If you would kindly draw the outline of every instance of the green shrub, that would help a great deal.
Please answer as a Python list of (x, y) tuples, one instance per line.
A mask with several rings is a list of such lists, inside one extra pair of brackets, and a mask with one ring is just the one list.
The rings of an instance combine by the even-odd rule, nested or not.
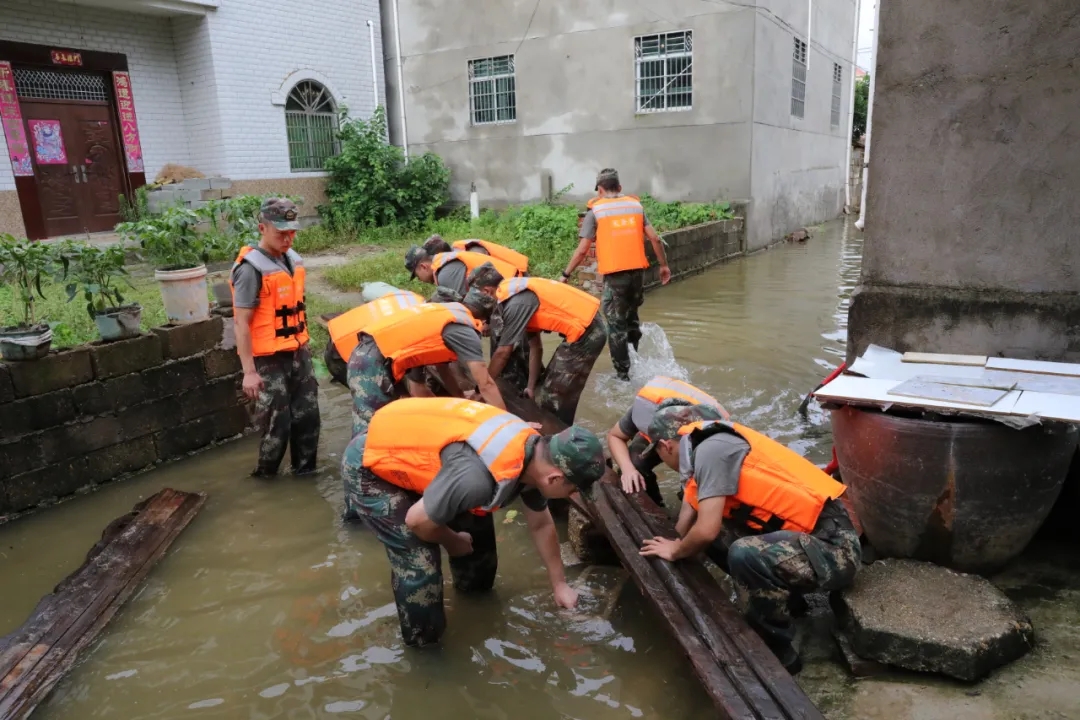
[(58, 262), (62, 262), (66, 273), (67, 264), (65, 260), (55, 253), (53, 249), (43, 243), (18, 239), (9, 234), (3, 233), (0, 237), (0, 278), (2, 285), (14, 288), (20, 326), (36, 326), (38, 318), (36, 299), (47, 300), (41, 285), (55, 270)]
[(145, 258), (158, 269), (175, 269), (191, 267), (213, 260), (233, 260), (242, 246), (256, 243), (259, 237), (257, 215), (264, 196), (249, 195), (223, 200), (209, 201), (196, 210), (175, 205), (155, 215), (148, 215), (139, 220), (118, 224), (116, 230), (122, 237), (139, 245)]
[(682, 228), (723, 219), (728, 219), (733, 216), (728, 203), (683, 203), (678, 201), (667, 203), (661, 202), (647, 194), (640, 197), (649, 222), (660, 233)]
[(115, 245), (105, 248), (89, 244), (79, 244), (71, 243), (63, 245), (61, 251), (69, 258), (72, 281), (66, 285), (67, 301), (71, 302), (81, 291), (86, 304), (86, 311), (91, 318), (109, 308), (116, 308), (124, 305), (124, 296), (119, 286), (121, 282), (130, 286), (125, 265), (126, 255), (123, 246)]

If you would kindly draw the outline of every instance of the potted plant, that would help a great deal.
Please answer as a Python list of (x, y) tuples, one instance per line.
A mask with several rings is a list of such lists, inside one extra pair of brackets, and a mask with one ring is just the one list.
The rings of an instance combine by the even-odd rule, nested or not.
[(39, 323), (35, 310), (35, 296), (45, 299), (41, 284), (43, 277), (48, 275), (54, 265), (54, 255), (49, 247), (41, 243), (16, 239), (11, 234), (0, 234), (0, 276), (4, 284), (12, 287), (21, 311), (22, 321), (17, 325), (0, 329), (0, 355), (5, 360), (32, 360), (47, 356), (51, 343), (51, 330), (47, 324)]
[(69, 303), (77, 296), (81, 288), (87, 311), (96, 324), (102, 340), (108, 342), (134, 337), (140, 334), (141, 306), (137, 303), (125, 304), (123, 295), (118, 285), (121, 280), (126, 280), (128, 274), (125, 265), (125, 250), (120, 244), (105, 248), (85, 244), (80, 246), (68, 246), (74, 261), (74, 281), (66, 286)]
[(197, 322), (209, 318), (209, 302), (206, 283), (208, 251), (205, 240), (197, 227), (202, 220), (194, 210), (182, 207), (171, 207), (158, 215), (118, 225), (117, 232), (139, 244), (144, 255), (155, 268), (155, 278), (159, 283), (167, 318), (170, 323), (180, 324)]

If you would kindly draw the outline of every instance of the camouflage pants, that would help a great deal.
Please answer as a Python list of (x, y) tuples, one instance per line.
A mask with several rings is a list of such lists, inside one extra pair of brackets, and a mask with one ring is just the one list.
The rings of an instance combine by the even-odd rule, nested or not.
[(759, 535), (750, 534), (725, 524), (723, 534), (707, 549), (707, 554), (731, 576), (747, 589), (749, 595), (748, 622), (773, 650), (789, 650), (795, 634), (789, 602), (791, 594), (839, 590), (851, 585), (861, 561), (861, 548), (858, 536), (845, 509), (837, 500), (826, 504), (813, 533), (780, 531)]
[[(515, 346), (504, 368), (501, 373), (500, 377), (520, 392), (524, 392), (528, 385), (529, 357), (529, 349), (527, 337), (523, 337), (521, 341)], [(496, 339), (502, 333), (503, 319), (501, 312), (497, 307), (490, 320), (490, 353), (493, 357), (497, 349)]]
[(290, 451), (292, 471), (297, 474), (315, 472), (321, 424), (318, 400), (318, 386), (309, 349), (304, 347), (294, 352), (283, 352), (268, 356), (254, 358), (256, 369), (265, 384), (256, 402), (254, 425), (262, 433), (257, 466), (253, 474), (257, 476), (271, 476), (277, 474), (288, 446)]
[[(359, 518), (376, 536), (385, 547), (391, 570), (391, 581), (403, 639), (406, 645), (422, 646), (438, 642), (447, 626), (443, 603), (443, 579), (440, 546), (425, 542), (410, 531), (405, 522), (406, 512), (422, 496), (397, 487), (379, 478), (362, 466), (362, 450), (356, 451), (354, 442), (345, 453), (342, 467), (346, 501), (346, 518)], [(448, 524), (451, 529), (472, 534), (474, 551), (470, 555), (449, 559), (455, 589), (464, 593), (488, 591), (494, 586), (498, 562), (493, 517), (463, 513)]]
[(563, 341), (553, 354), (535, 394), (535, 399), (538, 405), (554, 414), (567, 424), (573, 424), (581, 394), (587, 382), (590, 373), (607, 340), (606, 329), (599, 312), (583, 336), (573, 343)]
[(353, 401), (352, 418), (352, 437), (365, 432), (375, 412), (394, 400), (405, 396), (405, 392), (394, 381), (388, 361), (379, 350), (377, 345), (369, 338), (364, 338), (350, 356), (347, 374), (347, 381)]
[(634, 468), (643, 476), (646, 488), (644, 492), (659, 506), (664, 508), (664, 501), (658, 485), (658, 479), (654, 469), (662, 462), (655, 449), (645, 455), (641, 454), (649, 443), (639, 432), (628, 444), (628, 451)]
[(602, 310), (608, 325), (608, 339), (612, 361), (615, 369), (620, 375), (628, 373), (630, 369), (629, 345), (637, 349), (641, 337), (640, 323), (638, 311), (644, 300), (644, 272), (640, 270), (634, 270), (605, 275), (601, 302)]

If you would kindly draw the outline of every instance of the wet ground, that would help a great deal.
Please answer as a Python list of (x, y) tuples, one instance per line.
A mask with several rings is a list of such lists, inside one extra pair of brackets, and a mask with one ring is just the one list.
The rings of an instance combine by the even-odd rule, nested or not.
[[(686, 663), (634, 589), (627, 585), (610, 615), (604, 610), (621, 571), (602, 567), (588, 573), (580, 612), (558, 612), (521, 518), (499, 517), (500, 573), (494, 594), (483, 598), (462, 597), (447, 587), (449, 630), (440, 650), (417, 652), (401, 647), (383, 548), (362, 529), (340, 522), (342, 493), (335, 465), (350, 431), (347, 398), (341, 389), (322, 392), (324, 471), (318, 480), (255, 481), (247, 477), (254, 454), (253, 440), (239, 441), (0, 527), (0, 635), (19, 625), (42, 595), (75, 568), (108, 522), (163, 486), (210, 493), (206, 507), (78, 666), (34, 716), (42, 718), (412, 718), (711, 718), (715, 713)], [(719, 267), (648, 295), (643, 317), (649, 324), (630, 386), (615, 381), (607, 355), (600, 359), (582, 402), (578, 419), (598, 432), (613, 424), (639, 386), (656, 372), (684, 377), (724, 401), (741, 422), (767, 432), (818, 462), (827, 461), (830, 439), (827, 417), (813, 406), (808, 421), (795, 414), (801, 397), (841, 360), (847, 298), (857, 278), (862, 242), (836, 222), (821, 229), (807, 244), (784, 246)], [(1071, 551), (1039, 548), (996, 580), (1032, 615), (1040, 645), (1030, 656), (974, 687), (909, 675), (853, 682), (836, 662), (826, 632), (803, 633), (808, 664), (799, 681), (830, 718), (845, 720), (1080, 718), (1080, 568)]]

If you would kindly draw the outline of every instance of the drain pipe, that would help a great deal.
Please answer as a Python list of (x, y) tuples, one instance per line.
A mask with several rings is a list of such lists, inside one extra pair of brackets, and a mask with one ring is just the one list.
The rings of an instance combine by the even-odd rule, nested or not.
[(405, 94), (403, 78), (403, 67), (401, 45), (400, 26), (398, 6), (398, 0), (393, 0), (393, 17), (395, 29), (396, 61), (396, 69), (398, 85), (398, 96), (402, 143), (405, 159), (409, 160), (409, 147), (407, 129), (405, 101)]
[(373, 20), (367, 20), (366, 24), (369, 30), (370, 52), (372, 66), (373, 82), (373, 101), (374, 99), (373, 111), (378, 108), (380, 104), (378, 82), (377, 60), (375, 46), (375, 32)]
[(881, 0), (877, 0), (875, 7), (875, 15), (873, 33), (871, 70), (868, 100), (866, 136), (863, 165), (860, 210), (859, 218), (855, 224), (859, 230), (863, 230), (865, 226), (867, 187), (869, 175), (868, 171), (870, 159), (872, 134), (872, 122), (877, 72), (877, 61)]
[(857, 0), (852, 45), (852, 56), (850, 81), (851, 85), (849, 103), (849, 120), (847, 126), (847, 148), (845, 170), (845, 213), (850, 213), (851, 201), (852, 170), (851, 165), (853, 150), (853, 132), (854, 110), (856, 94), (858, 59), (858, 37), (861, 9), (861, 0)]
[(807, 47), (806, 69), (807, 73), (807, 82), (809, 82), (809, 74), (812, 51), (811, 45), (813, 40), (811, 36), (812, 24), (813, 0), (808, 0), (808, 18), (806, 39)]

